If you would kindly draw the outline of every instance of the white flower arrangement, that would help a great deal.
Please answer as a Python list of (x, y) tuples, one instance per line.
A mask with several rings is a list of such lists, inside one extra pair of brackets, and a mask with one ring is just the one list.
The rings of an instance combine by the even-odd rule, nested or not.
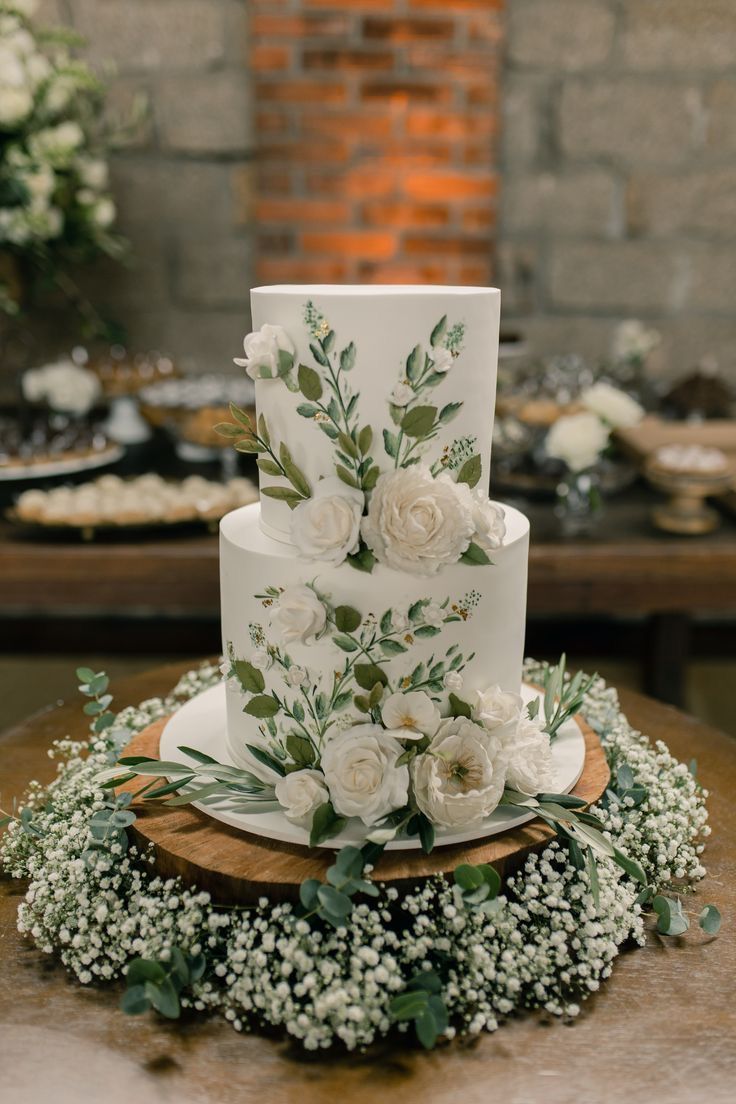
[(574, 473), (593, 467), (609, 444), (610, 431), (596, 414), (588, 411), (562, 416), (554, 422), (547, 435), (545, 443), (545, 451), (550, 458), (561, 460)]
[(46, 403), (52, 411), (83, 417), (90, 410), (101, 394), (101, 384), (95, 373), (77, 364), (68, 358), (26, 371), (22, 378), (22, 392), (27, 401), (34, 403)]
[(109, 175), (106, 158), (111, 138), (102, 125), (104, 87), (86, 64), (72, 56), (71, 49), (78, 42), (66, 32), (37, 31), (30, 19), (36, 6), (27, 0), (0, 0), (0, 248), (15, 264), (5, 281), (0, 277), (0, 308), (16, 315), (22, 308), (21, 287), (47, 280), (49, 276), (91, 323), (103, 326), (70, 278), (74, 267), (102, 254), (118, 259), (124, 251), (124, 241), (112, 233), (117, 211), (109, 190)]
[(644, 363), (649, 355), (661, 343), (661, 334), (638, 319), (630, 319), (621, 322), (614, 331), (611, 350), (614, 361)]
[[(34, 784), (18, 817), (13, 818), (0, 844), (0, 856), (9, 876), (28, 880), (17, 923), (43, 953), (54, 954), (83, 985), (127, 977), (126, 1011), (141, 1012), (151, 1005), (136, 992), (135, 976), (142, 959), (149, 977), (176, 960), (179, 992), (150, 990), (165, 1015), (177, 1016), (181, 1007), (205, 1013), (221, 1012), (237, 1031), (278, 1027), (311, 1051), (341, 1043), (349, 1050), (366, 1046), (390, 1032), (414, 1027), (425, 1046), (433, 1044), (437, 1026), (447, 1038), (496, 1030), (510, 1014), (535, 1007), (557, 1016), (576, 1017), (584, 1000), (609, 976), (620, 947), (627, 941), (644, 942), (640, 888), (608, 858), (598, 860), (596, 880), (556, 841), (529, 857), (521, 870), (486, 895), (462, 888), (474, 884), (481, 868), (457, 868), (454, 882), (435, 878), (402, 895), (393, 887), (364, 882), (376, 894), (357, 900), (345, 922), (334, 928), (291, 904), (273, 904), (263, 897), (253, 909), (224, 909), (178, 880), (157, 877), (152, 856), (128, 847), (123, 827), (93, 849), (95, 820), (111, 816), (111, 798), (96, 780), (131, 736), (217, 680), (215, 666), (187, 673), (169, 698), (150, 700), (96, 725), (89, 742), (58, 741), (52, 753), (61, 760), (58, 776), (47, 790)], [(615, 692), (598, 679), (587, 690), (581, 712), (601, 737), (613, 775), (607, 796), (593, 812), (602, 820), (608, 838), (642, 866), (652, 892), (676, 880), (685, 890), (705, 874), (700, 857), (708, 831), (703, 792), (684, 764), (631, 728), (619, 710)], [(677, 902), (670, 899), (669, 930), (682, 932)], [(528, 663), (526, 680), (544, 682), (547, 669)], [(700, 923), (715, 931), (713, 907), (702, 912)], [(295, 789), (294, 810), (305, 801)]]
[(585, 408), (595, 414), (607, 425), (612, 428), (629, 428), (638, 424), (644, 416), (644, 409), (636, 400), (625, 392), (604, 381), (599, 381), (583, 391), (580, 397), (580, 401)]

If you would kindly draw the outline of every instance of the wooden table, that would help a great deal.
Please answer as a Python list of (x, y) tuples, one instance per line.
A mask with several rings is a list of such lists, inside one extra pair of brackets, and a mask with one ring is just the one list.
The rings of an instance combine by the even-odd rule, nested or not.
[[(570, 1104), (575, 1100), (601, 1104), (637, 1104), (661, 1099), (670, 1104), (732, 1104), (736, 1082), (736, 1011), (733, 999), (736, 945), (736, 745), (731, 738), (669, 708), (627, 691), (620, 698), (632, 722), (652, 737), (666, 739), (675, 754), (686, 760), (696, 755), (703, 783), (713, 791), (709, 802), (713, 832), (705, 857), (710, 874), (698, 891), (698, 902), (715, 902), (725, 917), (720, 937), (710, 940), (697, 930), (674, 942), (651, 935), (644, 950), (622, 954), (608, 983), (587, 1004), (575, 1025), (542, 1026), (531, 1016), (520, 1018), (469, 1047), (451, 1043), (428, 1055), (408, 1045), (385, 1044), (364, 1055), (307, 1056), (286, 1041), (238, 1035), (220, 1019), (187, 1021), (177, 1026), (149, 1016), (129, 1020), (116, 1010), (116, 991), (81, 987), (15, 932), (15, 913), (22, 889), (16, 884), (0, 880), (0, 1084), (3, 1099), (32, 1104), (163, 1104), (176, 1099), (177, 1104), (321, 1104), (325, 1101), (367, 1104), (390, 1099), (393, 1104), (488, 1104)], [(64, 731), (81, 736), (84, 727), (77, 703), (38, 714), (0, 739), (0, 771), (5, 801), (32, 777), (48, 779), (53, 772), (44, 752), (53, 737)], [(175, 682), (177, 667), (154, 669), (114, 689), (119, 706), (164, 692)]]
[[(696, 615), (711, 614), (736, 620), (736, 522), (727, 515), (717, 533), (699, 538), (672, 537), (653, 530), (649, 518), (654, 495), (642, 487), (610, 501), (596, 535), (588, 539), (561, 540), (549, 503), (518, 503), (530, 517), (532, 530), (529, 565), (528, 619), (601, 617), (638, 618), (647, 622), (646, 635), (638, 648), (646, 662), (643, 684), (656, 697), (677, 703), (684, 684), (684, 667), (688, 656), (690, 622)], [(132, 543), (108, 540), (88, 544), (61, 540), (22, 540), (8, 523), (0, 524), (0, 618), (102, 618), (113, 616), (156, 618), (215, 618), (219, 616), (218, 538), (211, 535), (142, 539)], [(567, 647), (563, 630), (553, 651)], [(85, 647), (94, 648), (89, 632)]]

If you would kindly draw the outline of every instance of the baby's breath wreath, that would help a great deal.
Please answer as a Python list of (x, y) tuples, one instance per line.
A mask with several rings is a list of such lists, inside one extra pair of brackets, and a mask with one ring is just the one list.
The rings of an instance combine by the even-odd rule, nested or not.
[[(92, 731), (88, 741), (59, 740), (49, 754), (59, 760), (58, 777), (47, 789), (34, 783), (18, 815), (9, 816), (0, 855), (10, 876), (29, 880), (17, 924), (45, 953), (57, 955), (82, 984), (126, 978), (122, 1009), (132, 1015), (152, 1008), (173, 1019), (184, 1009), (222, 1013), (239, 1032), (263, 1026), (282, 1028), (310, 1051), (340, 1043), (352, 1050), (392, 1031), (414, 1029), (421, 1044), (431, 1048), (437, 1038), (495, 1030), (505, 1017), (528, 1008), (571, 1018), (608, 975), (623, 944), (644, 942), (644, 909), (653, 910), (660, 934), (678, 935), (689, 926), (681, 901), (705, 872), (700, 859), (707, 833), (705, 794), (690, 769), (631, 727), (619, 709), (616, 691), (594, 678), (579, 711), (600, 736), (611, 768), (612, 784), (595, 809), (605, 836), (645, 874), (645, 888), (609, 857), (587, 861), (574, 841), (558, 839), (529, 857), (521, 870), (502, 884), (492, 867), (459, 866), (453, 882), (438, 876), (406, 895), (369, 877), (377, 849), (343, 848), (321, 889), (304, 884), (301, 906), (260, 901), (254, 907), (217, 907), (206, 893), (156, 876), (151, 853), (142, 854), (129, 844), (126, 829), (135, 819), (128, 794), (116, 797), (98, 781), (133, 735), (218, 680), (219, 669), (208, 665), (187, 673), (168, 697), (152, 699), (114, 715), (105, 674), (80, 670)], [(700, 926), (712, 934), (719, 926), (718, 910), (708, 905), (699, 914)], [(528, 661), (524, 678), (539, 683), (551, 676), (547, 667)], [(326, 921), (330, 901), (350, 905), (341, 921)]]

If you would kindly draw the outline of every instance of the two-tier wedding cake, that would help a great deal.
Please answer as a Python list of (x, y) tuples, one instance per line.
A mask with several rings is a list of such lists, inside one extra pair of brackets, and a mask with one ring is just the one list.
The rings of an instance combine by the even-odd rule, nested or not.
[(449, 829), (486, 816), (499, 801), (517, 731), (537, 755), (527, 757), (531, 773), (547, 770), (549, 746), (522, 710), (520, 693), (524, 638), (529, 524), (520, 512), (487, 499), (496, 381), (500, 294), (496, 289), (453, 287), (274, 286), (252, 290), (253, 333), (247, 334), (239, 363), (256, 382), (257, 424), (239, 416), (229, 429), (237, 448), (257, 455), (261, 502), (232, 512), (221, 523), (222, 628), (227, 680), (227, 748), (232, 762), (275, 779), (275, 795), (291, 822), (309, 827), (320, 805), (337, 818), (359, 817), (366, 825), (405, 823), (411, 811)]

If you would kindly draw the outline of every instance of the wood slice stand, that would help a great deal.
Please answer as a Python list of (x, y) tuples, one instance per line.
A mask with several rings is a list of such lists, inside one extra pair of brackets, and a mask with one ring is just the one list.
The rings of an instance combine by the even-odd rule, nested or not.
[[(191, 807), (168, 807), (139, 798), (132, 803), (138, 817), (131, 829), (139, 846), (155, 846), (156, 872), (163, 877), (181, 876), (186, 883), (209, 892), (216, 903), (253, 903), (262, 895), (274, 900), (296, 900), (300, 883), (310, 876), (324, 881), (326, 869), (334, 860), (333, 850), (306, 847), (270, 840), (234, 829)], [(374, 875), (378, 880), (406, 887), (431, 875), (452, 872), (459, 863), (492, 863), (502, 876), (518, 867), (530, 851), (545, 845), (554, 832), (537, 818), (505, 833), (459, 845), (438, 847), (428, 856), (418, 850), (383, 852)], [(585, 737), (586, 757), (582, 775), (571, 792), (590, 804), (600, 799), (611, 777), (604, 751), (596, 734), (579, 716), (575, 719)], [(133, 739), (124, 754), (158, 757), (160, 738), (168, 718), (163, 718), (147, 727)], [(139, 776), (119, 789), (134, 791), (150, 780)]]

